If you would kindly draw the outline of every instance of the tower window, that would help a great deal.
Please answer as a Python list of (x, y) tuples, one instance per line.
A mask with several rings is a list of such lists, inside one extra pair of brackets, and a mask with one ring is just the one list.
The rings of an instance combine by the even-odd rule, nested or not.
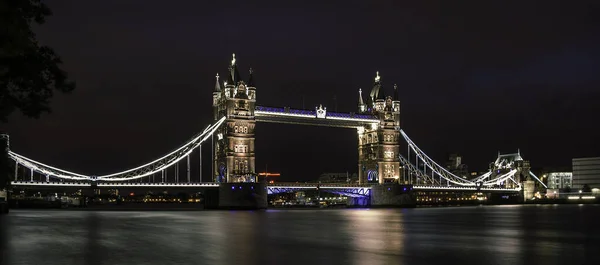
[(248, 145), (235, 145), (234, 147), (234, 151), (237, 153), (248, 153)]
[(234, 126), (234, 133), (248, 133), (248, 127), (246, 126)]
[(392, 165), (384, 165), (384, 177), (387, 178), (392, 178), (394, 174), (394, 166)]

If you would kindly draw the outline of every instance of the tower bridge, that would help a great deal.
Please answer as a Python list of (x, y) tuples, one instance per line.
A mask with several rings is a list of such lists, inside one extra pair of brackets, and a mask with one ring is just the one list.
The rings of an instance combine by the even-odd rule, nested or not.
[[(359, 176), (358, 185), (318, 184), (318, 188), (325, 189), (354, 197), (369, 198), (372, 205), (401, 205), (414, 203), (413, 190), (479, 191), (494, 192), (520, 192), (525, 182), (538, 179), (529, 169), (529, 162), (522, 159), (521, 154), (499, 156), (486, 173), (473, 179), (466, 179), (450, 172), (432, 159), (411, 140), (400, 125), (400, 103), (397, 84), (393, 86), (393, 92), (386, 96), (381, 76), (377, 72), (370, 92), (365, 98), (359, 88), (356, 112), (351, 113), (331, 112), (321, 105), (312, 110), (295, 109), (286, 107), (269, 107), (257, 105), (257, 92), (251, 67), (247, 80), (242, 80), (234, 54), (223, 81), (217, 73), (212, 100), (214, 123), (175, 150), (155, 160), (140, 166), (119, 172), (102, 175), (91, 175), (72, 172), (34, 160), (9, 149), (8, 135), (3, 135), (8, 155), (15, 163), (15, 180), (11, 184), (16, 187), (93, 187), (97, 188), (116, 187), (140, 187), (219, 188), (219, 204), (223, 207), (265, 208), (267, 194), (303, 189), (317, 188), (317, 184), (282, 184), (268, 185), (259, 179), (256, 168), (255, 129), (257, 124), (262, 122), (348, 128), (356, 130), (358, 146), (357, 172)], [(195, 152), (200, 153), (200, 168), (207, 166), (211, 168), (210, 180), (205, 181), (200, 171), (199, 182), (192, 182), (190, 155)], [(202, 163), (201, 149), (207, 144), (212, 150), (211, 163)], [(400, 153), (401, 143), (406, 143), (408, 152), (404, 155)], [(185, 175), (180, 178), (180, 164), (184, 164)], [(25, 168), (29, 174), (19, 174)]]

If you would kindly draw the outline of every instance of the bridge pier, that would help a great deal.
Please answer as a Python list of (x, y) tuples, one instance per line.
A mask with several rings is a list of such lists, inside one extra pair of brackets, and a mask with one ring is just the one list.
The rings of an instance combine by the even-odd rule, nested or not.
[(349, 207), (353, 207), (360, 208), (369, 207), (371, 203), (370, 197), (348, 197), (347, 200), (347, 206)]
[(530, 200), (534, 197), (535, 193), (535, 182), (532, 180), (527, 180), (522, 182), (522, 192), (523, 202), (527, 202), (525, 201)]
[(412, 185), (401, 185), (397, 183), (384, 183), (386, 184), (372, 185), (370, 195), (371, 205), (369, 205), (373, 208), (381, 207), (394, 208), (411, 208), (416, 207), (416, 194), (414, 193)]
[(267, 188), (265, 180), (260, 182), (248, 183), (249, 182), (243, 183), (244, 182), (236, 183), (221, 183), (219, 186), (219, 208), (224, 209), (235, 209), (246, 210), (267, 209)]

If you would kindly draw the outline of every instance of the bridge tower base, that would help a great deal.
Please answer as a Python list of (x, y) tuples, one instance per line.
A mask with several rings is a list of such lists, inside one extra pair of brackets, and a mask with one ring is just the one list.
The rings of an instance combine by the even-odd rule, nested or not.
[(413, 190), (412, 185), (401, 185), (397, 183), (384, 183), (386, 184), (374, 185), (371, 188), (371, 207), (374, 208), (380, 207), (393, 208), (411, 208), (416, 207), (416, 195)]
[(524, 202), (530, 200), (534, 197), (535, 193), (535, 182), (532, 180), (527, 180), (522, 182), (522, 192), (523, 200)]
[(267, 209), (267, 189), (265, 181), (253, 183), (221, 183), (219, 187), (219, 209), (233, 209), (246, 210)]
[(371, 204), (370, 197), (348, 197), (347, 200), (347, 206), (350, 208), (368, 208), (370, 205)]

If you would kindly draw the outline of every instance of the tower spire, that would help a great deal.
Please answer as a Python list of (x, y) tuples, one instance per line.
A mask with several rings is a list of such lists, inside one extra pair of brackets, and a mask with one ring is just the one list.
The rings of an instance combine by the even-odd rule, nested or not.
[(367, 108), (365, 103), (364, 102), (362, 94), (362, 90), (363, 89), (359, 88), (359, 94), (358, 107), (359, 113), (363, 113), (366, 112)]
[(393, 99), (394, 101), (398, 101), (399, 99), (398, 92), (398, 88), (397, 84), (394, 84), (394, 90)]
[(217, 72), (216, 77), (216, 82), (214, 90), (216, 92), (221, 92), (221, 88), (219, 79), (219, 75)]
[(380, 95), (382, 100), (383, 99), (384, 99), (381, 86), (381, 76), (379, 75), (379, 71), (377, 71), (376, 74), (375, 81), (372, 89), (370, 93), (370, 100), (369, 104), (373, 104), (376, 99), (380, 99)]
[(253, 69), (251, 68), (249, 68), (249, 74), (248, 85), (247, 83), (248, 87), (254, 87), (253, 73)]
[(359, 105), (364, 105), (364, 103), (362, 95), (362, 90), (363, 89), (359, 88)]
[(377, 91), (378, 91), (376, 99), (381, 99), (385, 100), (385, 96), (383, 86), (380, 81), (377, 85), (378, 87)]
[(229, 83), (234, 86), (238, 85), (237, 84), (237, 82), (241, 81), (240, 75), (238, 70), (237, 67), (237, 62), (235, 53), (233, 53), (232, 56), (231, 64), (229, 68), (230, 74), (229, 72), (228, 83)]

